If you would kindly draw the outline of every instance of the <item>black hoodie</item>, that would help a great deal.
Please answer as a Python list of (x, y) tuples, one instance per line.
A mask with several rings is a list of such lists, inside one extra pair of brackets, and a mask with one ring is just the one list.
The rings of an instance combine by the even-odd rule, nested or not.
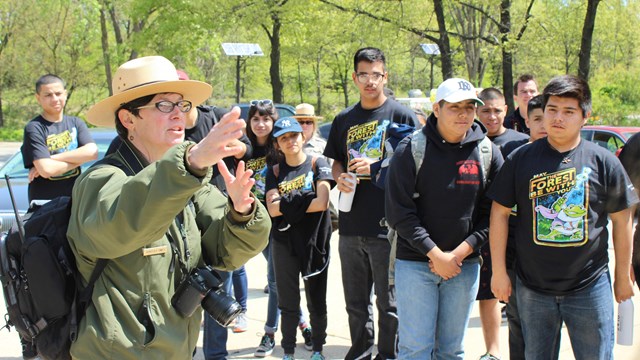
[[(482, 183), (482, 160), (477, 145), (485, 136), (486, 130), (480, 122), (474, 122), (461, 143), (447, 143), (441, 136), (436, 127), (438, 119), (432, 113), (422, 130), (427, 138), (425, 156), (416, 181), (416, 169), (411, 149), (410, 137), (403, 140), (396, 151), (389, 169), (386, 183), (385, 202), (386, 218), (390, 226), (398, 232), (398, 238), (396, 258), (404, 260), (427, 261), (427, 253), (436, 246), (446, 252), (454, 250), (462, 241), (467, 241), (474, 251), (469, 257), (477, 257), (481, 246), (488, 240), (489, 217), (491, 202), (485, 195), (485, 187)], [(502, 165), (503, 159), (498, 147), (492, 144), (492, 159), (488, 179), (489, 185)], [(416, 199), (412, 198), (415, 191), (421, 195)]]

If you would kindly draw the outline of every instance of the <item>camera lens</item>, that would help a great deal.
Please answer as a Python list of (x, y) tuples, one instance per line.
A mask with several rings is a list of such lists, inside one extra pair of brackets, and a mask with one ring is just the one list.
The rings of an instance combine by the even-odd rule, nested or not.
[(242, 307), (233, 298), (228, 295), (221, 289), (212, 289), (205, 297), (202, 301), (201, 305), (206, 312), (223, 327), (228, 326), (242, 311)]

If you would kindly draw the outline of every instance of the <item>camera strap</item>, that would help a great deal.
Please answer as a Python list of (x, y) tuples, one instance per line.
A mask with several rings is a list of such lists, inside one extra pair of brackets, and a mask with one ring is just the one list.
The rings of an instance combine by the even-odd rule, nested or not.
[(182, 272), (182, 278), (186, 277), (189, 273), (187, 265), (191, 255), (189, 250), (188, 245), (185, 228), (184, 227), (184, 217), (183, 210), (176, 215), (174, 222), (178, 228), (183, 241), (183, 250), (184, 256), (181, 256), (178, 245), (175, 240), (171, 233), (170, 229), (168, 229), (166, 234), (172, 249), (172, 257), (169, 270), (170, 274), (174, 273), (175, 269), (175, 263), (177, 259), (179, 265)]

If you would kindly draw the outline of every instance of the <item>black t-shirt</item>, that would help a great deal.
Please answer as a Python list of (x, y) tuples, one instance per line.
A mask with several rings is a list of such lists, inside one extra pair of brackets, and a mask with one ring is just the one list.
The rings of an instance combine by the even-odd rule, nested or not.
[[(506, 129), (506, 131), (499, 135), (495, 136), (489, 136), (489, 138), (494, 144), (498, 146), (503, 156), (505, 157), (510, 153), (504, 151), (505, 147), (508, 147), (512, 142), (520, 143), (521, 141), (528, 142), (529, 136), (519, 132), (510, 129)], [(515, 148), (511, 148), (512, 151)]]
[[(25, 126), (23, 143), (21, 150), (25, 168), (31, 169), (35, 160), (49, 158), (53, 155), (77, 149), (82, 146), (94, 142), (84, 121), (78, 118), (64, 115), (61, 122), (49, 122), (40, 115), (33, 119)], [(62, 195), (70, 196), (76, 179), (82, 170), (78, 167), (63, 174), (49, 178), (37, 177), (29, 184), (29, 200), (48, 200)]]
[[(366, 157), (372, 159), (374, 163), (383, 157), (387, 126), (392, 122), (407, 124), (414, 126), (417, 122), (414, 112), (395, 101), (389, 100), (376, 109), (363, 109), (360, 102), (346, 109), (336, 116), (332, 124), (324, 154), (327, 157), (341, 162), (346, 168), (350, 160), (357, 157)], [(379, 224), (384, 215), (384, 191), (371, 183), (369, 177), (361, 177), (356, 189), (351, 212), (340, 212), (339, 232), (343, 235), (352, 236), (367, 236), (371, 237), (382, 236), (386, 238), (386, 229)]]
[(512, 129), (518, 132), (524, 133), (528, 135), (530, 134), (530, 129), (526, 125), (525, 119), (521, 115), (518, 107), (515, 111), (505, 117), (504, 126), (509, 129)]
[[(266, 177), (266, 184), (265, 191), (267, 192), (272, 189), (277, 189), (281, 196), (295, 190), (303, 192), (311, 191), (316, 192), (318, 181), (333, 181), (331, 170), (327, 160), (322, 156), (316, 157), (315, 166), (312, 166), (312, 156), (307, 156), (306, 160), (301, 164), (297, 166), (289, 166), (284, 160), (279, 163), (279, 171), (277, 179), (272, 166), (267, 166)], [(316, 224), (310, 222), (319, 220), (312, 216), (305, 216), (303, 220), (298, 223), (291, 225), (303, 228), (314, 228)], [(282, 221), (282, 216), (274, 218), (274, 228), (278, 228), (280, 221)]]
[(591, 284), (608, 266), (608, 245), (607, 214), (621, 211), (635, 204), (638, 200), (629, 179), (617, 158), (606, 150), (588, 141), (583, 141), (573, 150), (563, 153), (558, 152), (550, 146), (546, 138), (520, 148), (509, 157), (491, 186), (488, 196), (502, 205), (508, 207), (518, 206), (518, 219), (515, 236), (516, 248), (516, 272), (526, 286), (537, 291), (554, 295), (564, 295), (573, 293)]
[[(194, 127), (190, 129), (185, 129), (185, 139), (193, 141), (197, 143), (204, 139), (216, 123), (220, 121), (221, 117), (228, 112), (228, 109), (224, 109), (212, 106), (199, 105), (201, 106), (197, 106), (198, 115), (196, 123)], [(212, 170), (213, 174), (210, 183), (216, 186), (224, 193), (226, 193), (226, 186), (223, 177), (221, 176), (217, 165), (214, 165)], [(245, 144), (247, 148), (247, 151), (242, 159), (245, 161), (251, 157), (252, 147), (250, 141), (244, 134), (239, 140)], [(236, 165), (236, 157), (230, 156), (223, 159), (224, 162), (232, 174), (235, 174)]]
[(246, 168), (253, 170), (254, 173), (252, 177), (255, 179), (255, 184), (252, 191), (256, 198), (264, 204), (265, 202), (266, 187), (267, 165), (266, 159), (267, 149), (265, 146), (256, 145), (253, 149), (252, 157), (247, 161)]

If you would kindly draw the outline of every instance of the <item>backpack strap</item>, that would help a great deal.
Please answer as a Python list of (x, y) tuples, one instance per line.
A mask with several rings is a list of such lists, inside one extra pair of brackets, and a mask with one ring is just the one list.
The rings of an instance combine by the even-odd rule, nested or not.
[[(415, 180), (417, 186), (417, 180), (418, 174), (423, 162), (426, 150), (427, 143), (427, 139), (426, 135), (422, 132), (422, 128), (413, 132), (411, 136), (411, 149), (416, 171)], [(419, 193), (416, 191), (414, 191), (413, 198), (415, 199), (419, 197)]]
[(482, 179), (483, 189), (486, 189), (488, 182), (488, 176), (490, 171), (492, 159), (492, 150), (491, 141), (486, 135), (482, 140), (477, 143), (477, 147), (481, 159), (482, 175)]
[[(69, 339), (73, 342), (77, 339), (78, 333), (78, 327), (79, 319), (82, 319), (91, 300), (93, 290), (95, 283), (104, 270), (109, 260), (102, 258), (97, 260), (97, 261), (86, 287), (81, 292), (77, 300), (72, 301), (70, 314), (71, 318), (70, 323), (70, 328)], [(77, 276), (76, 282), (77, 290), (81, 287), (81, 282), (79, 276)]]

